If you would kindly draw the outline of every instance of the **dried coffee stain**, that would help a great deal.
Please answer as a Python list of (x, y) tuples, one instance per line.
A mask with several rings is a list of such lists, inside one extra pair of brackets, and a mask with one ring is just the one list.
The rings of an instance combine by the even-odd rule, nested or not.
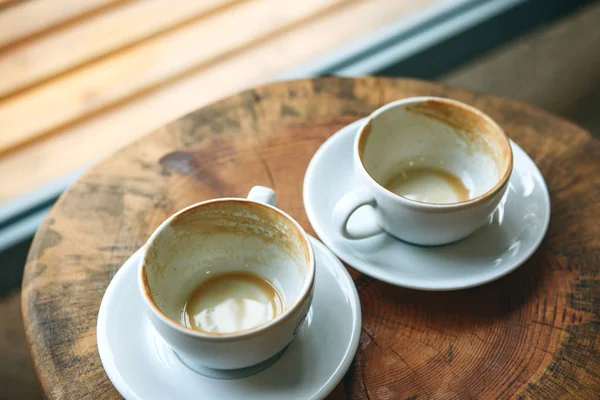
[(361, 135), (359, 141), (358, 147), (359, 151), (359, 155), (361, 159), (361, 162), (364, 162), (363, 158), (363, 154), (366, 146), (366, 143), (372, 131), (372, 120), (373, 119), (369, 118), (364, 126), (362, 130), (359, 134)]
[(297, 110), (292, 107), (285, 104), (281, 104), (280, 111), (280, 116), (284, 117), (287, 116), (299, 116), (301, 115)]
[(198, 164), (194, 156), (190, 152), (186, 151), (175, 151), (164, 156), (159, 160), (159, 164), (163, 166), (166, 170), (171, 171), (175, 171), (180, 173), (184, 175), (192, 175), (196, 173), (199, 168)]
[[(160, 165), (168, 171), (175, 172), (192, 178), (206, 185), (212, 189), (217, 196), (231, 195), (229, 186), (218, 176), (213, 172), (213, 168), (219, 165), (219, 152), (207, 150), (196, 149), (188, 151), (175, 151), (164, 156), (159, 161)], [(230, 155), (229, 159), (236, 159)], [(198, 161), (202, 160), (202, 165)]]
[(440, 122), (453, 128), (464, 141), (469, 141), (474, 139), (472, 132), (480, 129), (483, 134), (487, 133), (492, 130), (482, 122), (481, 117), (468, 110), (457, 105), (438, 100), (431, 99), (423, 102), (415, 103), (406, 105), (405, 109), (410, 112), (422, 115)]
[[(428, 118), (436, 120), (452, 128), (463, 142), (474, 145), (485, 150), (496, 157), (496, 161), (499, 165), (503, 164), (506, 157), (510, 157), (511, 152), (510, 148), (499, 127), (488, 119), (484, 117), (485, 114), (475, 112), (459, 104), (450, 103), (435, 99), (431, 99), (423, 102), (406, 105), (405, 109), (409, 112), (422, 115)], [(496, 155), (488, 140), (481, 140), (487, 136), (493, 142), (499, 144), (502, 150), (501, 154)]]

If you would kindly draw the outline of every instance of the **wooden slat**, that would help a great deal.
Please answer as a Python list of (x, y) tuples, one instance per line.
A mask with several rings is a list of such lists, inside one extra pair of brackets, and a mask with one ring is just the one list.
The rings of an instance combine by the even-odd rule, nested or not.
[(236, 0), (146, 0), (123, 4), (75, 25), (44, 36), (38, 39), (10, 49), (0, 53), (0, 98), (31, 85), (115, 50), (136, 42), (206, 13), (235, 2)]
[(102, 7), (124, 1), (122, 0), (28, 0), (11, 6), (0, 13), (0, 48), (5, 46), (13, 42), (27, 37), (52, 27), (66, 22), (72, 19)]
[(276, 0), (258, 0), (242, 3), (230, 12), (211, 16), (177, 30), (132, 47), (44, 84), (0, 102), (0, 125), (3, 131), (0, 137), (0, 153), (37, 138), (62, 126), (136, 94), (163, 84), (193, 69), (209, 63), (277, 33), (336, 5), (350, 0), (310, 0), (287, 2)]
[(13, 5), (18, 2), (24, 0), (0, 0), (0, 10), (5, 7), (12, 5)]
[(440, 0), (389, 2), (382, 8), (382, 0), (374, 1), (370, 0), (352, 4), (298, 27), (291, 31), (254, 46), (211, 65), (116, 108), (98, 114), (45, 139), (34, 142), (16, 152), (5, 154), (0, 160), (0, 176), (10, 176), (15, 178), (0, 184), (0, 202), (31, 190), (84, 164), (93, 161), (173, 119), (226, 95), (263, 82), (271, 76), (291, 68), (304, 61), (343, 43), (351, 41), (423, 6)]

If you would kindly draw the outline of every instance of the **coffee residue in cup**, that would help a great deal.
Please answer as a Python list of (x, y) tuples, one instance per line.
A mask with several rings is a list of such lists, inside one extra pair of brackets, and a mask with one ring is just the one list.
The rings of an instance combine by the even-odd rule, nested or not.
[(461, 180), (454, 175), (442, 169), (426, 167), (414, 168), (406, 169), (392, 175), (385, 185), (385, 188), (394, 193), (412, 200), (429, 203), (447, 204), (465, 201), (469, 199), (469, 190)]
[(206, 333), (232, 333), (249, 329), (265, 323), (275, 318), (284, 311), (284, 300), (278, 290), (267, 280), (257, 275), (246, 272), (229, 272), (216, 275), (201, 283), (188, 298), (181, 313), (181, 323), (187, 327)]

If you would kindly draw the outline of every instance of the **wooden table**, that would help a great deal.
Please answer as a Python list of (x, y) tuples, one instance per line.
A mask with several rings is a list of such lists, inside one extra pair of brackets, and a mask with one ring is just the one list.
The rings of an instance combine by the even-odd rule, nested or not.
[(600, 142), (575, 125), (540, 110), (518, 103), (423, 81), (376, 78), (352, 79), (326, 78), (268, 85), (236, 95), (187, 115), (146, 136), (93, 167), (60, 198), (36, 236), (26, 265), (22, 296), (26, 332), (36, 371), (48, 399), (110, 399), (119, 397), (101, 366), (96, 347), (96, 316), (105, 289), (119, 267), (166, 217), (189, 204), (219, 196), (244, 196), (253, 184), (267, 185), (277, 190), (280, 205), (312, 233), (301, 202), (304, 171), (314, 152), (332, 133), (388, 102), (408, 96), (427, 95), (444, 96), (472, 104), (492, 116), (520, 146), (532, 156), (548, 182), (552, 203), (552, 217), (549, 230), (539, 250), (520, 269), (497, 281), (478, 288), (454, 292), (423, 292), (390, 286), (351, 270), (360, 294), (363, 316), (363, 328), (356, 360), (331, 397), (361, 399), (442, 398), (525, 398), (529, 399), (598, 398), (600, 391), (600, 178)]

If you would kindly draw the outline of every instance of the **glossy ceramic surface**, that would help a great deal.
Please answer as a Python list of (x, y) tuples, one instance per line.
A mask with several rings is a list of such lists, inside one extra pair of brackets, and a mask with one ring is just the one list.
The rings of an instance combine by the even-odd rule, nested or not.
[[(354, 178), (360, 187), (345, 194), (333, 209), (331, 222), (346, 239), (363, 239), (385, 231), (399, 239), (415, 244), (432, 246), (451, 243), (469, 236), (483, 226), (502, 200), (507, 188), (513, 165), (513, 159), (509, 140), (499, 126), (482, 112), (461, 102), (437, 97), (411, 97), (386, 104), (372, 113), (360, 126), (352, 150)], [(432, 168), (441, 169), (458, 177), (468, 192), (468, 199), (432, 203), (400, 196), (382, 186), (401, 171), (407, 171), (422, 168)], [(366, 219), (353, 230), (348, 229), (348, 222), (355, 211), (366, 205), (371, 206), (373, 218)], [(441, 183), (437, 182), (431, 185), (423, 184), (421, 188), (432, 194)]]
[[(518, 267), (531, 256), (540, 244), (548, 227), (550, 216), (550, 199), (544, 179), (535, 164), (519, 146), (511, 142), (514, 158), (514, 168), (506, 195), (486, 225), (469, 237), (458, 242), (438, 247), (415, 246), (396, 239), (385, 233), (361, 240), (350, 240), (343, 237), (331, 224), (332, 212), (336, 204), (344, 194), (356, 188), (359, 184), (352, 171), (352, 152), (354, 139), (362, 121), (358, 121), (341, 129), (325, 142), (312, 159), (305, 175), (303, 199), (310, 223), (322, 241), (341, 259), (356, 269), (374, 278), (399, 286), (425, 290), (454, 290), (480, 285), (505, 275)], [(348, 224), (348, 229), (367, 224), (374, 218), (372, 209), (364, 207), (354, 213)]]
[(143, 310), (143, 302), (136, 285), (136, 269), (140, 255), (139, 251), (126, 261), (111, 282), (102, 301), (98, 317), (97, 336), (100, 358), (108, 376), (119, 392), (127, 399), (142, 399), (146, 400), (174, 398), (179, 399), (319, 399), (324, 397), (334, 389), (350, 366), (358, 345), (361, 323), (361, 312), (357, 291), (349, 274), (337, 258), (323, 244), (310, 237), (317, 263), (313, 305), (308, 314), (307, 320), (283, 354), (268, 368), (254, 375), (245, 378), (226, 380), (211, 378), (201, 375), (184, 366), (174, 353), (152, 326)]
[[(225, 198), (210, 200), (192, 205), (171, 216), (157, 228), (143, 248), (139, 267), (138, 282), (147, 313), (152, 324), (185, 365), (197, 371), (202, 371), (206, 368), (231, 370), (253, 367), (280, 353), (294, 338), (294, 334), (305, 319), (311, 304), (314, 287), (315, 269), (314, 255), (308, 237), (300, 225), (288, 215), (275, 207), (275, 193), (272, 189), (256, 186), (250, 192), (247, 199)], [(185, 327), (181, 323), (181, 311), (191, 292), (210, 277), (223, 273), (240, 271), (256, 274), (269, 280), (284, 297), (286, 308), (280, 315), (258, 326), (244, 330), (223, 334), (202, 332)]]

